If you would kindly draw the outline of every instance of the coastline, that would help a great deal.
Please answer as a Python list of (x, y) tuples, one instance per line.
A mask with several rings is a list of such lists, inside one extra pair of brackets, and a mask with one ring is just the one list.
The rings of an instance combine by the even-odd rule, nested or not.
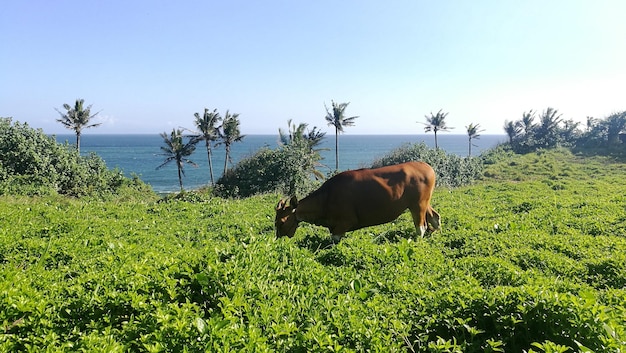
[[(103, 159), (109, 168), (118, 168), (127, 176), (136, 175), (145, 182), (151, 185), (155, 192), (176, 192), (179, 188), (174, 165), (155, 170), (163, 161), (160, 148), (163, 144), (162, 138), (157, 134), (83, 134), (81, 138), (81, 154), (95, 153)], [(369, 167), (374, 160), (403, 145), (422, 142), (433, 149), (434, 145), (434, 134), (359, 135), (354, 134), (340, 134), (339, 139), (339, 170), (345, 170)], [(231, 156), (234, 164), (252, 155), (261, 147), (274, 148), (279, 147), (279, 134), (255, 134), (247, 136), (240, 142), (232, 145)], [(197, 164), (197, 168), (186, 166), (183, 182), (186, 191), (209, 185), (207, 152), (202, 142), (190, 158)], [(452, 134), (438, 134), (439, 147), (449, 153), (466, 156), (468, 152), (468, 135)], [(320, 152), (323, 158), (320, 170), (325, 174), (335, 167), (335, 136), (327, 134), (321, 146), (324, 150)], [(507, 140), (505, 135), (482, 135), (479, 140), (473, 140), (472, 155), (477, 156), (483, 151)], [(213, 169), (216, 180), (221, 176), (224, 166), (225, 150), (221, 146), (212, 148)], [(71, 134), (55, 135), (57, 142), (75, 144), (75, 135)]]

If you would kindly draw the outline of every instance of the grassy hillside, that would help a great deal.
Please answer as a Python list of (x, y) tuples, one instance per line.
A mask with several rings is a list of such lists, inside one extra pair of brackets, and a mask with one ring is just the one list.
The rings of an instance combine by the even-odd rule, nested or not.
[(432, 202), (443, 218), (443, 229), (427, 238), (417, 239), (408, 213), (394, 223), (352, 232), (339, 244), (330, 247), (327, 229), (303, 224), (293, 239), (274, 239), (273, 210), (279, 195), (263, 195), (243, 200), (201, 199), (195, 201), (86, 201), (60, 197), (0, 198), (0, 351), (172, 351), (292, 351), (507, 352), (624, 351), (626, 341), (626, 166), (601, 158), (582, 159), (564, 151), (506, 157), (487, 168), (484, 180), (474, 186), (455, 189), (437, 188)]

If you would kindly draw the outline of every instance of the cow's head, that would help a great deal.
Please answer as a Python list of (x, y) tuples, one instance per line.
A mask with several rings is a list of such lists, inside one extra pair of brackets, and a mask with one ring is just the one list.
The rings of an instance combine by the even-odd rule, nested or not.
[(278, 205), (276, 207), (276, 213), (275, 222), (276, 236), (279, 237), (286, 236), (291, 237), (294, 235), (298, 225), (298, 222), (295, 214), (298, 201), (295, 196), (288, 200), (284, 199), (279, 201)]
[(426, 213), (426, 218), (428, 229), (431, 233), (437, 230), (441, 227), (441, 221), (439, 213), (436, 211), (431, 207), (430, 206)]

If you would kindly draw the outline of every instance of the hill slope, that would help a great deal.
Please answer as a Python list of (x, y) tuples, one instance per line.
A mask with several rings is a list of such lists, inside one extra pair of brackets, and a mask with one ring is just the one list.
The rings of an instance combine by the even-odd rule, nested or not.
[(416, 239), (409, 214), (392, 223), (349, 233), (342, 242), (331, 248), (326, 229), (303, 224), (292, 239), (274, 239), (273, 211), (278, 195), (258, 196), (243, 200), (201, 199), (191, 202), (171, 200), (165, 202), (95, 201), (75, 200), (59, 197), (27, 198), (2, 198), (0, 204), (0, 351), (52, 350), (161, 351), (340, 351), (497, 352), (585, 350), (614, 351), (626, 348), (626, 186), (622, 183), (625, 167), (601, 158), (582, 160), (564, 151), (510, 157), (488, 167), (485, 180), (473, 186), (456, 189), (436, 189), (433, 206), (443, 215), (443, 229), (428, 238)]

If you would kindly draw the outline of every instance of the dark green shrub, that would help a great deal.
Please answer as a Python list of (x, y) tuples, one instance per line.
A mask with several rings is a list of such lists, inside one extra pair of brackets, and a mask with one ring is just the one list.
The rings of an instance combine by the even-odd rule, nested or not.
[(480, 158), (474, 158), (460, 157), (456, 155), (447, 153), (440, 149), (430, 149), (424, 142), (413, 144), (406, 144), (392, 151), (388, 154), (377, 160), (372, 164), (372, 168), (374, 168), (411, 161), (422, 161), (431, 165), (437, 174), (437, 186), (455, 187), (469, 184), (481, 176), (482, 172), (482, 164)]
[(57, 193), (71, 196), (102, 195), (118, 192), (121, 188), (128, 189), (135, 189), (141, 192), (151, 192), (149, 187), (136, 178), (130, 179), (124, 177), (120, 170), (109, 170), (104, 162), (99, 156), (92, 154), (82, 157), (72, 148), (67, 144), (60, 144), (52, 137), (45, 135), (41, 129), (34, 129), (25, 124), (17, 122), (13, 123), (11, 118), (0, 118), (0, 194), (44, 195)]
[(257, 194), (271, 192), (278, 192), (287, 195), (304, 194), (309, 192), (318, 184), (312, 176), (318, 163), (321, 158), (317, 152), (312, 152), (309, 146), (296, 143), (284, 145), (276, 149), (262, 148), (251, 156), (241, 161), (219, 179), (214, 190), (215, 194), (222, 197), (246, 197)]
[(164, 202), (173, 202), (177, 201), (193, 203), (198, 203), (207, 202), (213, 197), (212, 192), (213, 188), (205, 187), (197, 190), (185, 190), (181, 192), (167, 194), (159, 200), (159, 203)]
[(511, 145), (507, 143), (503, 143), (496, 146), (483, 152), (479, 158), (482, 160), (483, 164), (489, 165), (494, 164), (500, 161), (507, 160), (511, 160), (515, 156), (515, 152), (512, 150)]

